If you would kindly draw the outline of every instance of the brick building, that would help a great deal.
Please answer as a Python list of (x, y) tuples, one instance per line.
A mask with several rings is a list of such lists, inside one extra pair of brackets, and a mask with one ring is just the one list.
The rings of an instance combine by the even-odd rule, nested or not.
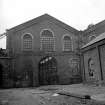
[(84, 82), (90, 83), (94, 84), (93, 83), (98, 85), (103, 84), (105, 84), (105, 65), (104, 67), (105, 63), (105, 32), (103, 33), (102, 34), (98, 36), (94, 39), (82, 47), (82, 59), (81, 59), (83, 63), (82, 62), (83, 72), (83, 78)]
[[(82, 74), (83, 66), (86, 67), (88, 58), (81, 60), (80, 59), (81, 55), (80, 48), (82, 48), (82, 52), (85, 57), (85, 46), (86, 48), (86, 52), (88, 48), (87, 43), (91, 42), (95, 38), (101, 34), (105, 32), (105, 21), (103, 21), (95, 25), (90, 25), (87, 29), (83, 31), (79, 31), (70, 26), (47, 14), (45, 14), (41, 16), (29, 21), (12, 28), (7, 30), (6, 34), (7, 38), (7, 47), (6, 45), (7, 56), (3, 57), (3, 59), (1, 55), (0, 62), (0, 67), (2, 72), (0, 73), (2, 78), (1, 77), (3, 87), (22, 87), (37, 86), (44, 85), (61, 84), (65, 84), (80, 83), (82, 80)], [(92, 53), (90, 50), (88, 56), (86, 54), (86, 57), (98, 55), (96, 50), (95, 49)], [(98, 79), (101, 77), (99, 76), (96, 78)], [(92, 46), (94, 45), (88, 45), (90, 46), (88, 47)], [(95, 60), (97, 60), (96, 57)]]
[(105, 38), (105, 19), (104, 21), (100, 21), (102, 22), (95, 24), (97, 25), (90, 25), (87, 29), (82, 32), (81, 33), (81, 39), (80, 39), (82, 43), (81, 44), (81, 52), (82, 50), (81, 55), (82, 53), (81, 60), (81, 73), (83, 70), (83, 81), (86, 83), (90, 83), (94, 84), (92, 83), (98, 84), (103, 83), (105, 82), (104, 75), (105, 74), (104, 67), (104, 60), (105, 62), (104, 56), (104, 52), (105, 48), (104, 50)]
[(80, 35), (82, 42), (82, 46), (88, 43), (99, 35), (105, 32), (105, 20), (104, 20), (100, 22), (94, 25), (95, 24), (90, 24), (86, 30), (82, 31), (80, 31)]
[[(8, 80), (12, 78), (11, 75), (12, 70), (11, 66), (12, 68), (11, 63), (11, 56), (10, 58), (7, 54), (7, 51), (3, 49), (0, 49), (0, 88), (2, 88), (2, 86), (7, 87), (12, 87), (10, 86), (11, 82), (11, 81)], [(9, 82), (8, 83), (8, 81), (9, 81)]]
[(6, 49), (8, 52), (8, 56), (12, 59), (10, 60), (11, 64), (11, 68), (10, 70), (12, 77), (13, 78), (8, 79), (8, 83), (11, 82), (10, 87), (19, 87), (38, 86), (42, 85), (61, 84), (66, 84), (77, 83), (81, 81), (81, 78), (79, 66), (79, 59), (80, 61), (78, 50), (79, 47), (78, 42), (78, 30), (75, 29), (71, 27), (51, 16), (47, 14), (45, 14), (41, 16), (27, 22), (19, 25), (10, 29), (6, 31), (7, 39), (7, 44)]

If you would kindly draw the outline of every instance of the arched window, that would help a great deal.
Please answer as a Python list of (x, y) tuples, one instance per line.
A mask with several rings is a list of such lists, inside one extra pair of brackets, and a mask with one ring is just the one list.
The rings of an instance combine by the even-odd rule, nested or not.
[(29, 34), (25, 34), (23, 37), (23, 49), (26, 50), (31, 50), (32, 48), (32, 36)]
[(50, 52), (55, 50), (55, 40), (54, 35), (52, 31), (47, 29), (44, 29), (41, 33), (41, 39), (40, 37), (41, 43), (41, 50), (44, 51)]
[(66, 51), (72, 51), (72, 41), (70, 36), (66, 35), (65, 37), (64, 35), (63, 42), (63, 50)]

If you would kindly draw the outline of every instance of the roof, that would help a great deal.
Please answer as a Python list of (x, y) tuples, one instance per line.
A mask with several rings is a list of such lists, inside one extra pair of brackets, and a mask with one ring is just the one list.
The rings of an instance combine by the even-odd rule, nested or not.
[(101, 34), (91, 41), (82, 47), (83, 48), (87, 47), (91, 45), (104, 39), (105, 39), (105, 32)]
[(26, 22), (16, 26), (8, 30), (9, 32), (9, 30), (13, 30), (18, 31), (27, 27), (31, 26), (35, 24), (37, 24), (45, 20), (48, 20), (61, 27), (73, 33), (77, 33), (79, 31), (74, 28), (64, 23), (53, 17), (48, 14), (43, 14), (45, 15), (42, 15), (38, 17)]
[(101, 26), (105, 25), (105, 20), (102, 21), (94, 25), (89, 28), (88, 27), (85, 31), (84, 29), (84, 34), (86, 34), (92, 31), (97, 29), (98, 28), (103, 27)]

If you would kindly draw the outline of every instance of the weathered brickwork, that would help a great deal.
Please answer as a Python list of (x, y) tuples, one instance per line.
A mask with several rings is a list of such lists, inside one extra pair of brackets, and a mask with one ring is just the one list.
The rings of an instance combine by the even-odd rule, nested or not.
[[(81, 82), (81, 79), (79, 65), (79, 61), (78, 42), (78, 31), (75, 29), (69, 26), (50, 16), (46, 14), (42, 16), (25, 23), (15, 27), (7, 31), (7, 49), (9, 52), (9, 56), (14, 59), (12, 59), (12, 64), (14, 79), (13, 77), (14, 85), (15, 87), (19, 87), (36, 86), (42, 85), (57, 84), (66, 84), (77, 83)], [(53, 51), (42, 50), (42, 41), (45, 42), (47, 47), (51, 49)], [(41, 34), (42, 34), (43, 30), (47, 30), (47, 31), (43, 33), (46, 36), (43, 38), (41, 38)], [(66, 50), (64, 47), (64, 36), (67, 36), (65, 44)], [(50, 39), (46, 38), (45, 38), (48, 33), (50, 36)], [(51, 42), (51, 36), (54, 38), (54, 42)], [(24, 37), (27, 33), (26, 39), (23, 40)], [(54, 50), (49, 47), (54, 46)], [(50, 44), (48, 47), (47, 43)], [(52, 44), (50, 43), (54, 44), (55, 45), (50, 45)], [(51, 34), (54, 36), (50, 35)], [(49, 70), (51, 69), (52, 71)], [(42, 78), (44, 79), (39, 79)]]
[(90, 83), (92, 82), (96, 84), (97, 85), (105, 85), (105, 66), (104, 68), (105, 62), (105, 53), (104, 55), (105, 51), (105, 33), (102, 34), (92, 41), (86, 45), (82, 48), (82, 59), (81, 59), (83, 62), (83, 69), (82, 69), (83, 71), (84, 79), (86, 82), (90, 82)]
[[(60, 84), (68, 84), (79, 83), (83, 81), (81, 80), (93, 81), (97, 81), (105, 77), (103, 76), (102, 78), (102, 73), (105, 74), (104, 71), (104, 67), (99, 66), (101, 65), (98, 61), (101, 58), (102, 66), (103, 64), (104, 66), (103, 60), (104, 62), (104, 55), (102, 46), (97, 48), (93, 47), (95, 45), (91, 45), (91, 50), (87, 51), (90, 48), (88, 48), (82, 53), (80, 52), (81, 47), (83, 46), (95, 38), (95, 37), (100, 35), (100, 34), (105, 32), (105, 21), (103, 21), (95, 25), (90, 25), (87, 29), (83, 31), (79, 31), (71, 27), (51, 16), (47, 14), (46, 14), (39, 17), (25, 23), (19, 25), (10, 29), (6, 31), (7, 39), (7, 43), (6, 50), (11, 60), (10, 65), (12, 73), (12, 80), (11, 84), (13, 84), (9, 87), (18, 87), (37, 86), (41, 85)], [(95, 68), (95, 74), (93, 74), (92, 69)], [(93, 68), (89, 67), (94, 63), (95, 64)], [(80, 59), (82, 56), (83, 60)], [(99, 71), (102, 69), (102, 72)], [(86, 72), (83, 71), (86, 70)]]

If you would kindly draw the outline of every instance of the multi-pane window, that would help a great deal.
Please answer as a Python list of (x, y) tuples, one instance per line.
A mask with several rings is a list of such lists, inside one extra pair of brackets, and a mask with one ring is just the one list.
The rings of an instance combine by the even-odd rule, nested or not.
[(48, 30), (48, 29), (44, 30), (43, 30), (41, 34), (41, 49), (42, 51), (46, 51), (49, 52), (54, 51), (55, 45), (55, 40), (53, 39), (55, 39), (53, 35), (52, 31)]
[(63, 42), (64, 46), (63, 44), (63, 50), (66, 51), (72, 51), (72, 41), (70, 36), (64, 36)]
[(32, 36), (29, 34), (25, 34), (23, 37), (23, 49), (26, 50), (31, 50), (32, 48)]

